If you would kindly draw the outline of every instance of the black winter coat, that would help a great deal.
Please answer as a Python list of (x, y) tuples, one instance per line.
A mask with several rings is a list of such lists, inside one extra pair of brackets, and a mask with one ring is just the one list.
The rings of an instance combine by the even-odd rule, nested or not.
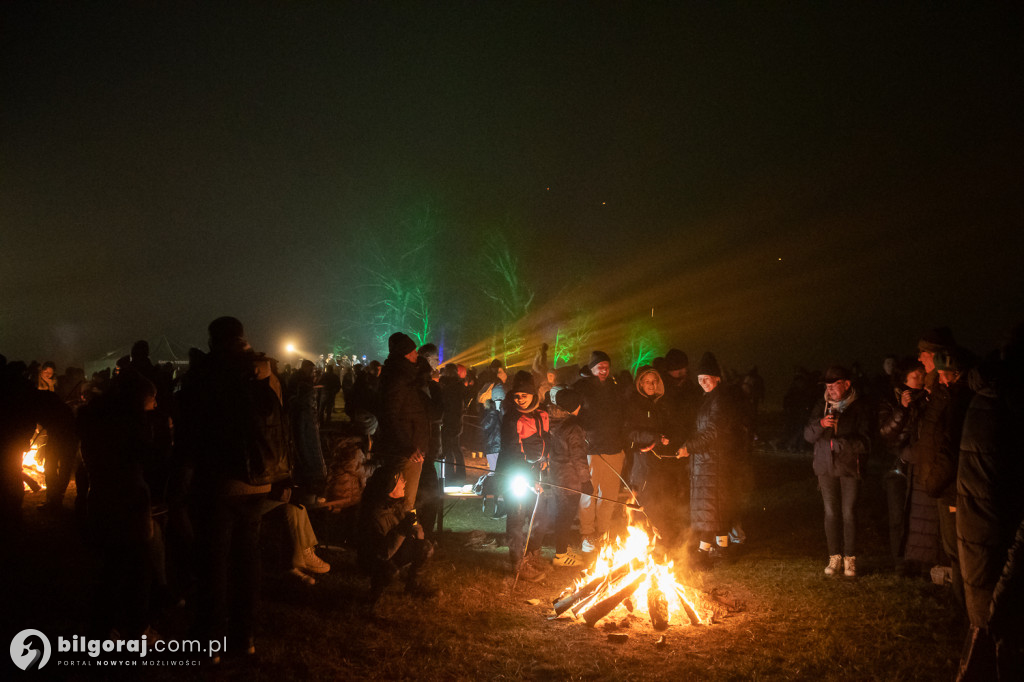
[[(1024, 514), (1024, 501), (1020, 492), (1024, 485), (1024, 455), (1021, 451), (1020, 438), (1015, 432), (1024, 418), (1021, 402), (1010, 398), (1009, 386), (999, 387), (997, 381), (1004, 378), (1004, 368), (993, 366), (973, 370), (969, 378), (972, 388), (978, 391), (969, 406), (964, 420), (958, 464), (956, 518), (959, 557), (968, 614), (972, 627), (984, 627), (988, 622), (993, 591), (1008, 560), (1008, 549)], [(1024, 566), (1018, 565), (1008, 572), (1024, 570)]]
[(417, 365), (408, 361), (405, 357), (392, 355), (386, 359), (381, 375), (381, 415), (379, 447), (385, 456), (402, 460), (407, 459), (418, 449), (427, 457), (430, 444), (430, 420), (426, 404), (426, 397), (421, 389)]
[(590, 473), (587, 452), (586, 434), (577, 416), (570, 415), (557, 421), (553, 418), (550, 434), (550, 451), (549, 480), (555, 484), (579, 490), (590, 480)]
[(582, 394), (582, 407), (579, 416), (586, 431), (589, 448), (590, 455), (617, 453), (625, 448), (622, 389), (611, 376), (603, 382), (593, 376), (580, 379), (572, 386)]
[(690, 499), (691, 525), (695, 531), (721, 533), (727, 530), (738, 502), (733, 485), (736, 465), (742, 454), (743, 433), (742, 416), (736, 399), (725, 385), (721, 384), (712, 391), (706, 394), (699, 410), (693, 436), (684, 443), (691, 458), (691, 495)]
[(878, 411), (878, 423), (879, 435), (884, 445), (893, 452), (898, 454), (906, 461), (911, 461), (907, 452), (916, 429), (920, 416), (923, 411), (927, 394), (923, 389), (916, 390), (909, 406), (903, 407), (901, 402), (902, 392), (906, 387), (901, 387), (896, 389), (890, 389), (880, 401)]
[(813, 469), (816, 476), (847, 477), (860, 478), (870, 450), (870, 437), (872, 422), (871, 407), (866, 399), (856, 397), (838, 416), (836, 433), (831, 429), (824, 429), (820, 423), (825, 411), (825, 398), (818, 401), (804, 430), (805, 440), (813, 445)]
[(966, 376), (946, 388), (947, 398), (939, 423), (939, 430), (936, 451), (929, 453), (930, 457), (919, 462), (925, 490), (930, 497), (940, 499), (949, 506), (956, 506), (956, 480), (963, 425), (968, 407), (973, 397), (973, 392), (966, 384)]
[[(630, 440), (633, 456), (633, 463), (630, 475), (630, 485), (638, 492), (644, 488), (647, 481), (653, 476), (675, 474), (669, 471), (670, 462), (674, 465), (678, 460), (660, 460), (657, 455), (675, 457), (675, 446), (671, 443), (665, 446), (661, 442), (661, 437), (669, 434), (672, 424), (670, 409), (663, 396), (657, 399), (635, 392), (629, 396), (626, 406), (625, 429)], [(655, 443), (654, 452), (640, 452)]]

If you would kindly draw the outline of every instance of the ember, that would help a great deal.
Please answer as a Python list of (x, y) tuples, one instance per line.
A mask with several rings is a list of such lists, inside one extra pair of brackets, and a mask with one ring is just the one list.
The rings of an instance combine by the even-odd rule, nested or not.
[(711, 623), (712, 610), (695, 590), (678, 583), (675, 579), (672, 562), (660, 563), (652, 552), (651, 540), (645, 530), (631, 525), (626, 538), (604, 548), (592, 568), (571, 588), (562, 593), (554, 606), (556, 617), (568, 611), (592, 627), (605, 617), (629, 613), (647, 616), (655, 629), (663, 630), (673, 623), (695, 625)]

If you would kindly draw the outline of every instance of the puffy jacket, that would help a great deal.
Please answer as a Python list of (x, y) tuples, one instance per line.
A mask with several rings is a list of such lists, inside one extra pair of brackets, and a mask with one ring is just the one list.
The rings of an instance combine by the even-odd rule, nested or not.
[(549, 480), (555, 484), (579, 490), (591, 479), (587, 454), (586, 435), (578, 417), (570, 415), (560, 420), (552, 418), (550, 452)]
[(968, 614), (972, 627), (984, 627), (988, 622), (993, 591), (1008, 559), (1008, 549), (1024, 513), (1020, 492), (1024, 479), (1024, 456), (1021, 452), (1020, 438), (1013, 433), (1019, 426), (1024, 410), (1007, 397), (1008, 391), (998, 385), (1005, 369), (992, 363), (973, 370), (969, 376), (971, 387), (977, 391), (969, 406), (964, 420), (958, 465), (956, 517), (958, 548)]
[(742, 421), (736, 398), (723, 383), (706, 395), (698, 413), (694, 434), (685, 443), (691, 462), (691, 491), (690, 504), (692, 528), (697, 531), (719, 533), (727, 529), (736, 503), (733, 487), (734, 470), (742, 447)]
[(920, 416), (924, 409), (927, 392), (922, 389), (914, 390), (911, 402), (907, 407), (903, 406), (901, 400), (904, 387), (891, 389), (879, 403), (878, 414), (878, 423), (879, 435), (884, 445), (894, 453), (907, 454), (903, 459), (910, 462), (908, 450)]

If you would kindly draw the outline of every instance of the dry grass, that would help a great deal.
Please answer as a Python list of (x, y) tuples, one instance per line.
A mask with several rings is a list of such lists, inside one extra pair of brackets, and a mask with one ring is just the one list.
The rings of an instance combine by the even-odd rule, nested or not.
[[(574, 569), (552, 569), (542, 584), (520, 583), (513, 593), (504, 570), (507, 548), (463, 546), (470, 529), (499, 533), (504, 523), (484, 518), (475, 502), (460, 502), (448, 513), (446, 533), (430, 570), (430, 580), (443, 591), (435, 601), (409, 599), (397, 586), (386, 595), (376, 616), (367, 615), (362, 599), (368, 586), (347, 549), (320, 552), (335, 568), (312, 588), (281, 578), (272, 556), (265, 576), (256, 661), (227, 661), (216, 673), (159, 670), (149, 677), (168, 679), (210, 674), (228, 679), (357, 679), (732, 680), (948, 680), (954, 673), (963, 627), (945, 590), (922, 580), (895, 576), (888, 568), (878, 506), (883, 503), (877, 477), (866, 480), (859, 578), (828, 579), (821, 571), (826, 560), (819, 499), (807, 456), (764, 452), (757, 459), (758, 490), (745, 526), (750, 539), (740, 557), (707, 573), (679, 569), (684, 582), (741, 606), (710, 626), (672, 626), (661, 634), (638, 620), (620, 631), (630, 635), (624, 643), (609, 642), (606, 627), (591, 628), (568, 619), (547, 620), (551, 601), (575, 577)], [(80, 627), (82, 574), (73, 567), (82, 554), (72, 533), (53, 521), (20, 555), (28, 569), (26, 580), (45, 581), (53, 588), (40, 599), (45, 609), (20, 619), (21, 626), (73, 633)], [(186, 612), (171, 613), (160, 626), (166, 637), (184, 636)], [(56, 569), (42, 549), (57, 539), (70, 559)], [(655, 644), (663, 633), (667, 641), (662, 647)], [(30, 524), (44, 521), (30, 513)], [(687, 558), (679, 552), (677, 566)]]

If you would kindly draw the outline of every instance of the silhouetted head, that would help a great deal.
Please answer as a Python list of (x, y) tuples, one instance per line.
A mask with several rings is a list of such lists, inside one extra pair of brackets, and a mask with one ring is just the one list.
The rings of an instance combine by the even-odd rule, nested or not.
[(249, 346), (244, 337), (244, 331), (242, 323), (235, 317), (225, 316), (216, 319), (209, 324), (208, 329), (210, 350), (216, 352), (241, 352)]

